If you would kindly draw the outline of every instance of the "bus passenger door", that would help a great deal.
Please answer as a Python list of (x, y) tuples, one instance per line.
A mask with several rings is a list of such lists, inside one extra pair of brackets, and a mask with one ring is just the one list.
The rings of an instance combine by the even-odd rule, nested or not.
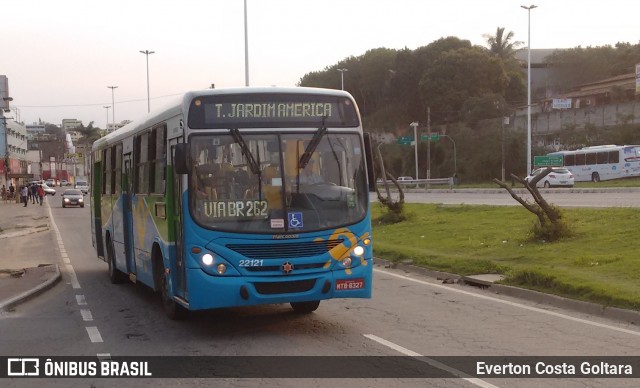
[[(176, 174), (175, 169), (171, 168), (172, 173), (170, 178), (170, 185), (167, 190), (171, 190), (170, 195), (172, 199), (171, 229), (174, 231), (173, 237), (175, 250), (174, 254), (177, 285), (177, 294), (188, 300), (186, 285), (186, 270), (184, 260), (185, 256), (184, 248), (182, 220), (182, 211), (183, 207), (182, 200), (183, 187), (182, 182), (182, 175)], [(175, 149), (175, 145), (180, 142), (182, 138), (177, 139), (171, 139), (169, 143), (169, 147), (171, 154), (172, 166), (174, 166)]]
[(136, 268), (134, 252), (134, 243), (132, 205), (133, 190), (132, 167), (132, 153), (123, 155), (122, 193), (123, 199), (123, 219), (124, 241), (126, 257), (127, 269), (128, 274), (136, 274)]
[(101, 199), (103, 185), (102, 180), (102, 162), (97, 161), (92, 165), (91, 178), (91, 182), (92, 186), (90, 191), (91, 199), (91, 213), (93, 222), (92, 225), (92, 234), (98, 257), (106, 261), (106, 257), (103, 242), (102, 216), (101, 215)]

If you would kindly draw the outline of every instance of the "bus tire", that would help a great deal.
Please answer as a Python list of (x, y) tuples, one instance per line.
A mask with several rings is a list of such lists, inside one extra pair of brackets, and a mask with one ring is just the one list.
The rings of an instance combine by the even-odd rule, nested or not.
[(120, 271), (116, 268), (115, 259), (115, 254), (113, 244), (108, 236), (107, 248), (108, 268), (109, 278), (112, 284), (119, 284), (125, 282), (125, 275)]
[(596, 183), (599, 182), (600, 182), (600, 177), (598, 172), (594, 172), (593, 174), (592, 172), (592, 182)]
[(189, 311), (181, 305), (171, 298), (169, 297), (168, 284), (167, 280), (165, 275), (163, 274), (160, 281), (161, 285), (160, 289), (162, 305), (166, 315), (172, 320), (183, 320), (187, 318)]
[(310, 313), (314, 311), (319, 307), (320, 301), (318, 300), (319, 301), (299, 302), (291, 302), (290, 304), (293, 309), (296, 313), (306, 314)]

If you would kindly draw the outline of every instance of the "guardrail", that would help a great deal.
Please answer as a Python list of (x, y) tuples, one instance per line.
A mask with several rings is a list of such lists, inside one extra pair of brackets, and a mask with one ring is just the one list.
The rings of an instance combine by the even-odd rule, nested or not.
[[(449, 177), (447, 178), (433, 178), (429, 179), (399, 180), (397, 181), (400, 185), (405, 186), (414, 185), (419, 187), (423, 185), (427, 188), (431, 185), (448, 185), (451, 190), (455, 182), (453, 177)], [(383, 181), (378, 181), (377, 185), (383, 184)]]

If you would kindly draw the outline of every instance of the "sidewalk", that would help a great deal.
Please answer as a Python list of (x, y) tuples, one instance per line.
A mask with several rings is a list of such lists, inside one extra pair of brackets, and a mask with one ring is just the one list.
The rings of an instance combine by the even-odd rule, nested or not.
[(59, 263), (60, 257), (58, 253), (57, 243), (50, 228), (49, 208), (46, 201), (52, 201), (52, 197), (47, 196), (43, 206), (29, 202), (27, 208), (20, 203), (0, 201), (0, 311), (11, 307), (41, 292), (54, 285), (60, 278)]

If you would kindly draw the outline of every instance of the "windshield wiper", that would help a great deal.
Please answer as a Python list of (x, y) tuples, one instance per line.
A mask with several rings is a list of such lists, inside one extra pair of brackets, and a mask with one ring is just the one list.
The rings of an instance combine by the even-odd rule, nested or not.
[(236, 143), (239, 144), (242, 153), (245, 157), (252, 173), (255, 175), (260, 175), (261, 171), (260, 172), (260, 167), (258, 163), (255, 159), (249, 148), (237, 128), (230, 129), (230, 133)]
[(326, 125), (325, 124), (325, 120), (327, 116), (323, 116), (321, 125), (315, 133), (313, 137), (307, 146), (299, 161), (299, 169), (305, 168), (311, 158), (313, 153), (319, 144), (322, 138), (327, 131)]

